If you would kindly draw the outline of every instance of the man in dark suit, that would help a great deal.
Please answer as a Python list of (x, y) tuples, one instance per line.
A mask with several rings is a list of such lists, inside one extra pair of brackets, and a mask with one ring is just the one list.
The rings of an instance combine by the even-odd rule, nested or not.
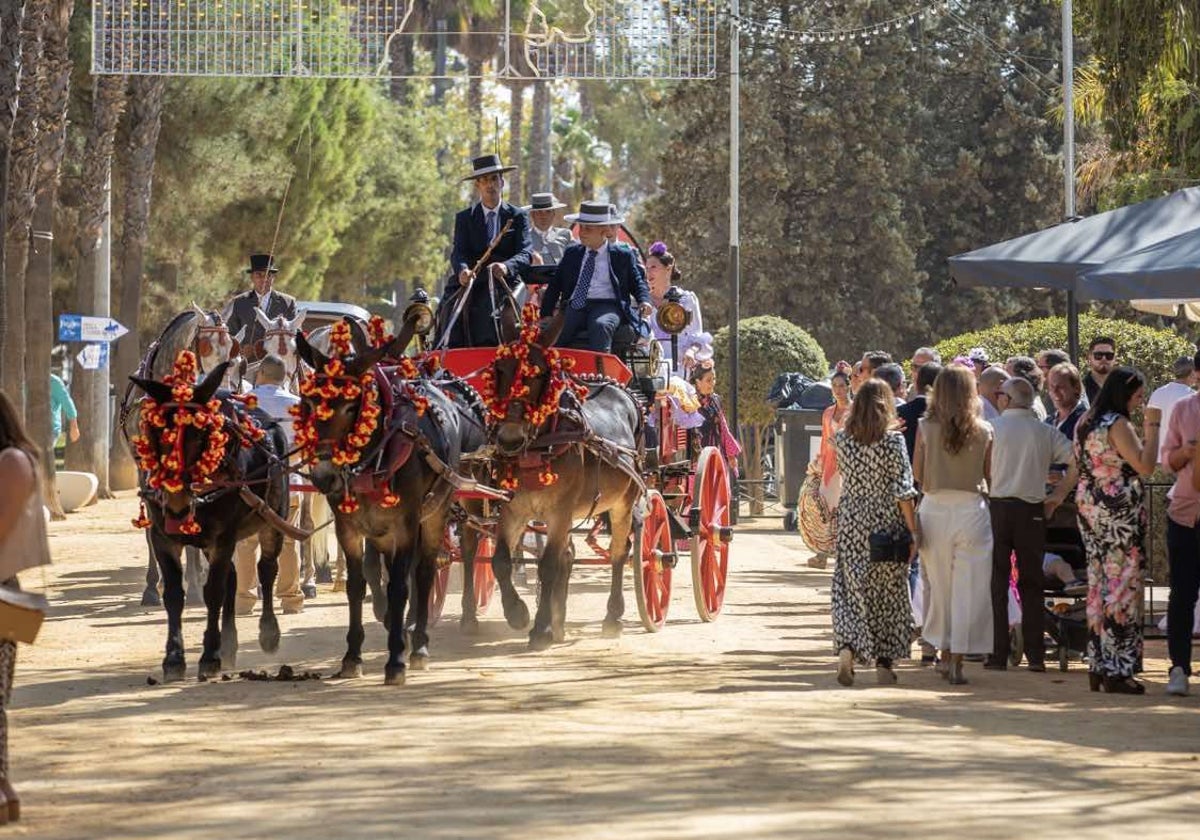
[(248, 329), (242, 344), (248, 359), (254, 361), (258, 358), (257, 343), (263, 337), (264, 331), (255, 314), (255, 309), (260, 309), (271, 319), (282, 316), (292, 320), (296, 318), (296, 299), (273, 289), (273, 283), (278, 270), (271, 255), (265, 254), (253, 254), (250, 258), (250, 266), (245, 271), (250, 274), (253, 288), (234, 298), (226, 314), (226, 324), (231, 335), (236, 336), (244, 327)]
[[(511, 166), (503, 166), (498, 155), (485, 155), (473, 159), (473, 172), (462, 181), (473, 181), (479, 198), (479, 203), (456, 214), (450, 278), (444, 290), (442, 306), (449, 306), (452, 313), (457, 306), (460, 294), (468, 294), (467, 303), (456, 323), (451, 326), (449, 347), (494, 346), (499, 343), (493, 312), (493, 296), (489, 290), (489, 280), (514, 288), (530, 263), (532, 248), (528, 213), (502, 200), (503, 173), (516, 169)], [(479, 276), (473, 276), (471, 270), (510, 220), (511, 225), (490, 254), (488, 265), (481, 267)], [(498, 303), (504, 295), (503, 289), (497, 288), (495, 297)]]
[(566, 310), (566, 318), (559, 342), (561, 346), (582, 346), (594, 351), (611, 352), (614, 335), (623, 322), (639, 334), (649, 329), (643, 320), (653, 311), (645, 275), (631, 249), (610, 243), (608, 239), (622, 220), (608, 203), (583, 202), (579, 213), (566, 216), (567, 223), (579, 225), (579, 242), (567, 247), (553, 280), (547, 284), (542, 300), (542, 317), (551, 316), (561, 303)]

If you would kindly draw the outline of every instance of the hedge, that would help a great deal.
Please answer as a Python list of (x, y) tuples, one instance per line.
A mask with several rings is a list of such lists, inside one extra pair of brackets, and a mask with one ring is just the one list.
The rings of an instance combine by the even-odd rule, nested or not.
[[(739, 421), (744, 424), (767, 425), (774, 421), (774, 408), (767, 402), (766, 397), (777, 376), (785, 372), (798, 372), (815, 379), (821, 379), (828, 373), (829, 367), (824, 351), (814, 338), (800, 327), (778, 316), (768, 315), (749, 318), (739, 322)], [(725, 327), (718, 331), (714, 339), (714, 350), (719, 376), (718, 392), (728, 393), (729, 375), (729, 329)]]
[[(1152, 328), (1130, 322), (1081, 314), (1079, 328), (1081, 355), (1086, 355), (1087, 346), (1093, 337), (1104, 335), (1113, 338), (1117, 344), (1117, 364), (1133, 365), (1146, 376), (1151, 389), (1173, 380), (1173, 363), (1178, 357), (1195, 355), (1196, 345), (1170, 330)], [(1038, 351), (1054, 348), (1067, 349), (1067, 327), (1065, 318), (1057, 317), (1001, 325), (988, 329), (949, 338), (938, 344), (936, 348), (946, 363), (976, 347), (984, 347), (992, 361), (1002, 364), (1010, 357), (1020, 355), (1035, 356)], [(1086, 359), (1080, 359), (1086, 372)]]

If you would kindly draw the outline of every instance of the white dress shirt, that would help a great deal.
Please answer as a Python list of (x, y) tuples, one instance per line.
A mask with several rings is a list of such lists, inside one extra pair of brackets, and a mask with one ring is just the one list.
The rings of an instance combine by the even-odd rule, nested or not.
[(1039, 503), (1047, 498), (1046, 481), (1050, 466), (1059, 463), (1072, 463), (1074, 459), (1071, 443), (1057, 428), (1038, 420), (1033, 411), (1027, 408), (1009, 408), (991, 423), (994, 433), (991, 466), (991, 481), (990, 494), (992, 498), (1015, 498), (1031, 503)]
[[(615, 294), (611, 277), (608, 245), (606, 241), (596, 252), (594, 272), (592, 276), (587, 297), (588, 300), (615, 300)], [(584, 259), (585, 263), (587, 259), (586, 253)]]
[[(1162, 430), (1168, 429), (1171, 415), (1176, 404), (1182, 399), (1191, 396), (1195, 393), (1189, 386), (1179, 382), (1172, 382), (1162, 386), (1154, 391), (1147, 402), (1147, 406), (1159, 408), (1162, 412), (1161, 425)], [(1159, 456), (1159, 463), (1166, 464), (1166, 435), (1164, 431)]]
[(263, 384), (254, 388), (250, 394), (257, 398), (259, 408), (279, 423), (286, 436), (289, 448), (293, 445), (294, 438), (293, 421), (289, 409), (300, 402), (300, 397), (290, 392), (282, 386), (273, 384)]

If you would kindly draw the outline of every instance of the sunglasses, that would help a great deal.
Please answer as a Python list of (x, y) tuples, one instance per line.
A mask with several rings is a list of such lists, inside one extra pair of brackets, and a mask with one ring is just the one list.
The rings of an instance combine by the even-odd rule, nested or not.
[(1096, 351), (1092, 353), (1092, 358), (1099, 360), (1113, 360), (1115, 357), (1115, 352)]

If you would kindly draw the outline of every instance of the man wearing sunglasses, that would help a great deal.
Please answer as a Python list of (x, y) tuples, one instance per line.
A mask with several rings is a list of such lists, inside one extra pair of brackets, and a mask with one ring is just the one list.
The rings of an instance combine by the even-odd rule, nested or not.
[(1110, 337), (1096, 337), (1091, 342), (1089, 346), (1088, 374), (1082, 379), (1089, 404), (1093, 404), (1102, 386), (1110, 373), (1116, 365), (1116, 342)]

